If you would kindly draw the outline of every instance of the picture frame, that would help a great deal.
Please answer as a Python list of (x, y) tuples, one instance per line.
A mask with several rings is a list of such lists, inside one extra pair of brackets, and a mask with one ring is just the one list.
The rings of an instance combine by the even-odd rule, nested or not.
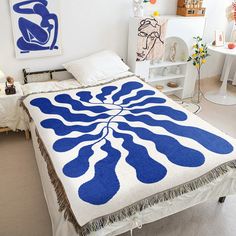
[(224, 46), (225, 42), (225, 36), (224, 32), (219, 30), (215, 30), (215, 46), (217, 47)]
[(17, 59), (25, 59), (42, 57), (62, 55), (60, 24), (59, 5), (59, 1), (49, 0), (9, 0), (12, 24), (13, 38), (15, 50), (15, 55)]

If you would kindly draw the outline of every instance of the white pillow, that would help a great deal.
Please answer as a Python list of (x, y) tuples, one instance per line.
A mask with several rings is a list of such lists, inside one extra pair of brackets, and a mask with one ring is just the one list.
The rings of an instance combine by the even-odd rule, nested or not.
[(27, 95), (33, 93), (48, 92), (53, 91), (57, 91), (61, 90), (77, 88), (81, 87), (81, 86), (78, 82), (78, 81), (73, 78), (74, 79), (69, 79), (61, 81), (49, 80), (51, 81), (43, 82), (35, 82), (26, 84), (21, 86), (23, 91), (24, 95)]
[(74, 61), (69, 62), (63, 65), (65, 69), (69, 72), (83, 85), (93, 85), (97, 84), (102, 80), (106, 80), (121, 73), (126, 72), (130, 69), (129, 68), (126, 64), (122, 62), (121, 58), (114, 52), (110, 51), (104, 51), (97, 53), (87, 57)]

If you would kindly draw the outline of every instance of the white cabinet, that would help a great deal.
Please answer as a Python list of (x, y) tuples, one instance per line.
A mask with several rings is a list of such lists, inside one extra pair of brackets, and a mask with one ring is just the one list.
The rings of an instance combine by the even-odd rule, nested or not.
[[(130, 18), (129, 31), (128, 56), (128, 64), (133, 72), (137, 75), (146, 79), (144, 80), (155, 87), (159, 85), (163, 86), (163, 92), (167, 94), (174, 94), (181, 98), (190, 97), (192, 94), (196, 77), (194, 69), (191, 64), (186, 62), (194, 42), (193, 37), (198, 36), (202, 38), (205, 26), (205, 17), (192, 17), (170, 16), (161, 16), (168, 19), (167, 29), (165, 43), (165, 55), (162, 62), (153, 64), (149, 61), (136, 61), (137, 56), (138, 28), (141, 20), (141, 18)], [(171, 62), (169, 59), (170, 48), (174, 41), (177, 43), (177, 50), (175, 62)], [(178, 84), (178, 88), (171, 88), (166, 85), (170, 82), (174, 82)]]

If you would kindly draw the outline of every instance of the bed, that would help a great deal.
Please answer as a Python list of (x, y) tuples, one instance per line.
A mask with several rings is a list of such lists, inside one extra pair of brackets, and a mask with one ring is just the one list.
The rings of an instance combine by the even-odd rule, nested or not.
[(189, 112), (132, 74), (128, 73), (111, 81), (94, 86), (81, 87), (81, 85), (59, 91), (35, 91), (24, 98), (23, 105), (31, 120), (30, 126), (35, 154), (50, 215), (52, 222), (53, 234), (57, 236), (68, 235), (72, 236), (81, 235), (117, 235), (170, 215), (208, 200), (236, 193), (236, 141)]

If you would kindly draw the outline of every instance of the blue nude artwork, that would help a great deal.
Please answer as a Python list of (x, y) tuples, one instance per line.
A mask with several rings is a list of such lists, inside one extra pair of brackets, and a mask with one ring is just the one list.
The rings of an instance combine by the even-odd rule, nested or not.
[(61, 51), (59, 28), (59, 10), (58, 1), (54, 0), (11, 0), (10, 3), (11, 10), (14, 41), (16, 52), (16, 58), (27, 58), (60, 55)]

